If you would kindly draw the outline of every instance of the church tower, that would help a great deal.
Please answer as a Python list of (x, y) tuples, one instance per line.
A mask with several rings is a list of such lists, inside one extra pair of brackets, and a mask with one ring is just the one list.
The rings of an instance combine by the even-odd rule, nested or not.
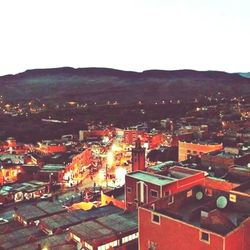
[(132, 149), (132, 171), (136, 171), (140, 170), (144, 171), (145, 169), (145, 147), (144, 149), (141, 145), (141, 140), (138, 138), (135, 143), (135, 148)]

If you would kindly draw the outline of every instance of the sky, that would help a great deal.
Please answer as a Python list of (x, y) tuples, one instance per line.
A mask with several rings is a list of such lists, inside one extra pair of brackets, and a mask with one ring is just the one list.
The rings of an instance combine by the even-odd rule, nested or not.
[(174, 70), (179, 69), (212, 70), (218, 70), (230, 72), (250, 72), (250, 0), (244, 0), (21, 0), (0, 0), (0, 75), (13, 74), (29, 69), (42, 68), (50, 68), (68, 66), (77, 68), (82, 67), (103, 67), (137, 71), (152, 69)]

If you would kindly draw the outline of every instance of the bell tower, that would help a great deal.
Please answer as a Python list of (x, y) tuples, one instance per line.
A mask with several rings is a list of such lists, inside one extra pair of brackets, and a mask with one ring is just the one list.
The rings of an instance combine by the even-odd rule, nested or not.
[(141, 145), (141, 140), (138, 138), (135, 143), (135, 148), (132, 149), (132, 171), (137, 171), (139, 170), (144, 171), (145, 169), (145, 147), (144, 149)]

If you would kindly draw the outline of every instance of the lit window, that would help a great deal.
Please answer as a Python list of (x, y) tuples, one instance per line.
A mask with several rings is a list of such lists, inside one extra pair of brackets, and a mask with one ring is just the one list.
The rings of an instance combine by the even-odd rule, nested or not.
[(152, 214), (152, 222), (155, 223), (160, 224), (160, 216), (156, 214)]
[(157, 198), (158, 198), (158, 191), (152, 190), (150, 192), (152, 197)]
[(86, 249), (93, 250), (93, 247), (89, 244), (86, 242), (84, 244), (86, 248)]
[(191, 197), (192, 195), (192, 190), (189, 190), (187, 193), (187, 197)]
[(232, 194), (230, 194), (229, 199), (231, 202), (236, 202), (237, 198), (236, 199), (236, 195)]

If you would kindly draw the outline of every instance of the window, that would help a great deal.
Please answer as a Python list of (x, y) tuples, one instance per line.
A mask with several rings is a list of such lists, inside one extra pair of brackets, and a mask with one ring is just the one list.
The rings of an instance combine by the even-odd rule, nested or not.
[(104, 245), (98, 247), (97, 249), (100, 250), (106, 250), (111, 248), (109, 247), (115, 247), (119, 245), (119, 241), (117, 240), (114, 241), (109, 243), (108, 243)]
[(156, 250), (157, 248), (156, 249), (157, 245), (156, 243), (152, 241), (148, 241), (148, 250)]
[(168, 198), (168, 204), (172, 204), (174, 201), (174, 196), (173, 195), (169, 195)]
[(77, 242), (81, 242), (81, 239), (77, 236), (71, 233), (71, 236), (73, 239), (74, 240)]
[(150, 190), (151, 196), (155, 198), (158, 198), (158, 191), (154, 190)]
[(122, 240), (122, 244), (123, 244), (129, 241), (127, 236), (125, 237), (123, 237)]
[(156, 214), (152, 213), (152, 222), (155, 223), (160, 224), (160, 216)]
[(191, 197), (192, 195), (192, 190), (189, 190), (187, 193), (187, 197)]
[(127, 193), (131, 193), (132, 192), (132, 188), (131, 187), (127, 187)]
[(209, 188), (205, 189), (205, 194), (210, 197), (214, 194), (213, 193), (212, 189), (207, 189)]
[(133, 234), (132, 234), (122, 238), (122, 244), (127, 243), (129, 241), (131, 241), (138, 238), (138, 232)]
[(229, 200), (232, 202), (236, 202), (237, 198), (236, 199), (236, 195), (232, 194), (229, 195)]
[(209, 233), (201, 231), (200, 236), (200, 240), (205, 242), (209, 243), (210, 241)]
[(171, 193), (170, 189), (169, 191), (168, 189), (165, 193), (165, 196), (169, 196)]
[(84, 244), (87, 249), (92, 250), (94, 248), (86, 242), (84, 243), (86, 244)]
[(89, 244), (86, 242), (84, 244), (86, 248), (86, 249), (93, 250), (93, 247)]

